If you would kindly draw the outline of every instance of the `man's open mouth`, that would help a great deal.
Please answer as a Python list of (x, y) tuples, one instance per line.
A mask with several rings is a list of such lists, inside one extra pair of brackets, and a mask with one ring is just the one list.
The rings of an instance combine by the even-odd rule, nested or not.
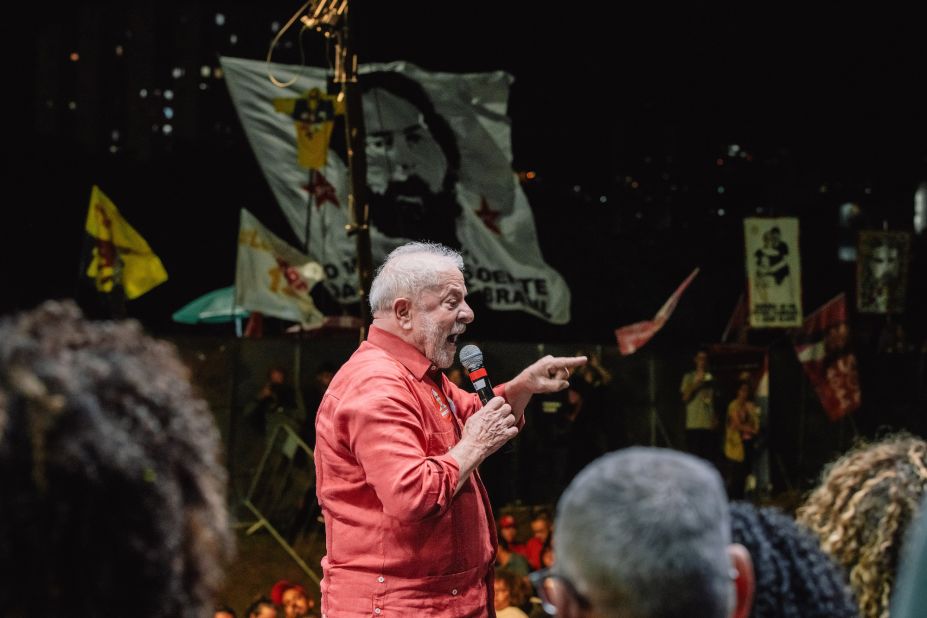
[(460, 333), (455, 333), (450, 335), (447, 339), (448, 342), (452, 344), (456, 345), (458, 339), (462, 332)]

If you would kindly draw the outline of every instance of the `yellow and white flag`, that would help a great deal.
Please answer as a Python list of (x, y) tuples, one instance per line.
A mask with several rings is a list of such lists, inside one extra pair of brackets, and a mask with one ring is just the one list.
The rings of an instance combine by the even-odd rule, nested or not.
[(136, 298), (169, 279), (161, 261), (141, 235), (123, 218), (114, 204), (95, 184), (92, 190), (85, 226), (85, 230), (91, 238), (93, 244), (90, 262), (85, 272), (87, 276), (95, 280), (96, 289), (110, 294), (118, 283), (122, 286), (127, 300)]
[(325, 278), (322, 266), (309, 258), (266, 229), (250, 212), (241, 209), (235, 287), (235, 303), (249, 310), (275, 317), (300, 323), (307, 326), (321, 323), (325, 317), (315, 306), (310, 293), (313, 287)]

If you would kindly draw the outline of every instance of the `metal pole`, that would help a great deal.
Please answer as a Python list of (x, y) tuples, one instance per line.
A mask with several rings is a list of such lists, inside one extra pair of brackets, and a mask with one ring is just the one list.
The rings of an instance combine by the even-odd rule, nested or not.
[(351, 222), (345, 227), (349, 236), (355, 236), (357, 251), (357, 265), (361, 321), (360, 340), (364, 341), (367, 325), (370, 321), (368, 298), (373, 271), (369, 226), (369, 210), (366, 193), (367, 163), (365, 153), (365, 131), (361, 91), (357, 79), (358, 60), (350, 37), (352, 20), (356, 19), (356, 12), (348, 8), (345, 12), (342, 30), (338, 33), (336, 41), (336, 57), (335, 82), (341, 84), (341, 94), (345, 99), (345, 120), (348, 166), (350, 179), (349, 206), (348, 210), (351, 215)]
[(308, 192), (306, 207), (306, 217), (304, 231), (303, 247), (304, 253), (309, 254), (309, 245), (311, 226), (312, 205), (316, 200), (313, 193), (316, 179), (316, 169), (310, 169), (308, 179), (310, 188)]

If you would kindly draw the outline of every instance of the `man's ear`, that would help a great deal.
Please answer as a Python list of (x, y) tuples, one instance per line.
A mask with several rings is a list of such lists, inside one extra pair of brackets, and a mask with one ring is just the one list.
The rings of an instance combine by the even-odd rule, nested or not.
[(730, 544), (727, 549), (731, 561), (733, 582), (735, 593), (735, 603), (732, 618), (747, 618), (751, 614), (755, 585), (755, 577), (751, 558), (747, 549), (742, 544)]
[(583, 618), (583, 612), (576, 599), (561, 585), (555, 585), (548, 589), (548, 594), (552, 603), (557, 607), (557, 616), (565, 618)]
[(412, 330), (412, 322), (413, 304), (410, 299), (399, 297), (393, 301), (392, 309), (393, 317), (402, 330)]

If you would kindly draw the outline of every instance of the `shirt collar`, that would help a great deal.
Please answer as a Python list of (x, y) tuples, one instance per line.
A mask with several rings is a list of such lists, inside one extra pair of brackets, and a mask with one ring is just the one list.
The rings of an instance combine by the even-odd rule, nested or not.
[(415, 347), (397, 336), (371, 324), (368, 332), (367, 341), (371, 344), (382, 349), (397, 360), (410, 371), (414, 377), (420, 381), (424, 379), (425, 375), (431, 374), (433, 379), (439, 372), (438, 368)]

